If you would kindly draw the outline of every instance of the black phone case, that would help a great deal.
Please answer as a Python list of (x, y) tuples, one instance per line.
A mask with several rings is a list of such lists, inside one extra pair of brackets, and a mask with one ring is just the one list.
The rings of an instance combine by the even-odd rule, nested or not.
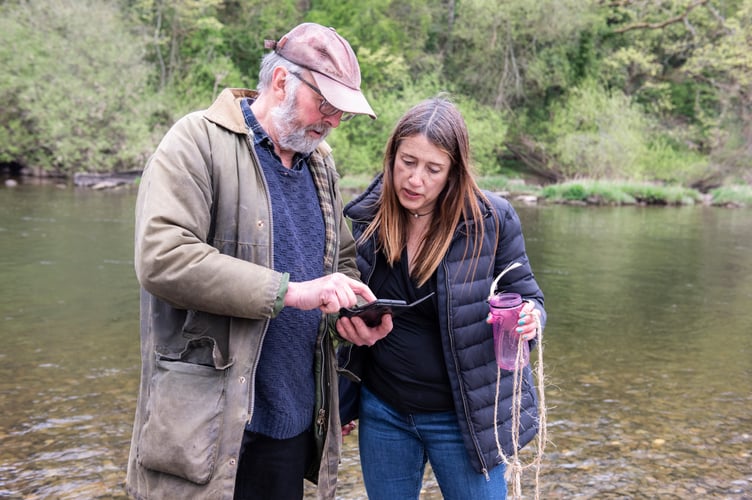
[(409, 304), (405, 300), (380, 299), (363, 305), (350, 308), (342, 308), (340, 311), (340, 316), (349, 317), (358, 316), (362, 318), (368, 327), (373, 327), (379, 325), (384, 314), (391, 314), (395, 317), (434, 295), (434, 291), (432, 293)]

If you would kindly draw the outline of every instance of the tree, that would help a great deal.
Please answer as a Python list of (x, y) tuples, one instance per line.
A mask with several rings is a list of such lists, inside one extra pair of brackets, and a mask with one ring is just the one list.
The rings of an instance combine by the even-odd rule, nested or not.
[(158, 67), (158, 78), (156, 87), (159, 92), (169, 91), (170, 96), (180, 97), (178, 101), (173, 101), (172, 106), (179, 112), (190, 110), (214, 98), (224, 86), (241, 86), (242, 77), (233, 60), (225, 25), (217, 17), (223, 0), (136, 0), (131, 7), (135, 16), (148, 28), (150, 57)]
[(122, 19), (115, 4), (91, 0), (48, 0), (44, 2), (25, 1), (0, 3), (0, 58), (4, 61), (0, 79), (0, 121), (3, 125), (0, 140), (0, 160), (58, 172), (71, 172), (77, 170), (116, 170), (134, 166), (134, 159), (142, 158), (151, 139), (144, 107), (148, 101), (146, 84), (149, 67), (142, 62), (144, 47)]
[(539, 95), (544, 96), (551, 85), (566, 88), (575, 84), (577, 75), (572, 63), (580, 48), (580, 34), (594, 22), (590, 0), (547, 0), (536, 2), (521, 0), (469, 0), (462, 3), (455, 22), (451, 45), (453, 51), (447, 55), (445, 72), (463, 93), (499, 110), (511, 110), (523, 105), (525, 101)]
[(620, 46), (614, 48), (611, 59), (604, 66), (603, 76), (611, 84), (617, 86), (646, 106), (663, 125), (663, 132), (673, 140), (674, 148), (699, 152), (709, 157), (713, 165), (690, 182), (703, 189), (718, 184), (727, 176), (739, 175), (749, 170), (752, 145), (752, 41), (749, 36), (752, 26), (752, 1), (746, 0), (719, 3), (706, 0), (675, 0), (659, 2), (612, 2), (609, 6), (613, 30)]

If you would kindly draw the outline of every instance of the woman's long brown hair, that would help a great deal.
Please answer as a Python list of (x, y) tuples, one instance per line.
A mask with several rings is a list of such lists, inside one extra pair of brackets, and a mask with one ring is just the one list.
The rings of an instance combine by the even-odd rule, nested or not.
[(386, 145), (383, 168), (383, 185), (376, 216), (362, 236), (363, 241), (374, 234), (378, 234), (378, 249), (383, 251), (390, 266), (400, 260), (401, 254), (407, 243), (408, 211), (400, 205), (393, 183), (393, 172), (396, 152), (403, 139), (418, 135), (423, 136), (450, 157), (450, 169), (446, 185), (438, 197), (430, 227), (413, 260), (416, 263), (410, 275), (421, 287), (436, 270), (449, 247), (456, 227), (462, 221), (475, 220), (473, 238), (468, 238), (465, 251), (468, 256), (470, 241), (474, 241), (471, 253), (476, 263), (481, 249), (484, 233), (480, 202), (487, 200), (479, 188), (473, 176), (468, 133), (465, 121), (456, 106), (445, 97), (441, 96), (420, 102), (404, 114), (395, 127)]

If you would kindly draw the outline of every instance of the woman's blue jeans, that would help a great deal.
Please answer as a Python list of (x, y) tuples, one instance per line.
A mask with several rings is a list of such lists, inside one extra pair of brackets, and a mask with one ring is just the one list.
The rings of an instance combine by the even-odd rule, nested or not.
[(489, 471), (490, 480), (471, 466), (454, 412), (411, 414), (401, 414), (382, 401), (362, 385), (359, 424), (359, 445), (361, 466), (369, 500), (407, 500), (419, 498), (426, 461), (430, 461), (435, 476), (445, 500), (502, 500), (506, 498), (507, 488), (504, 476), (505, 468), (503, 463)]

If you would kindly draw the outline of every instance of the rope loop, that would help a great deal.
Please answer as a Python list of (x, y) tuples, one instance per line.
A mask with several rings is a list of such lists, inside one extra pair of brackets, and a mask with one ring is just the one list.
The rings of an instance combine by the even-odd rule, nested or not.
[(498, 414), (501, 368), (497, 367), (496, 395), (494, 409), (494, 432), (498, 451), (506, 466), (505, 477), (507, 484), (511, 486), (511, 498), (518, 500), (522, 498), (522, 475), (526, 468), (535, 468), (535, 499), (540, 500), (540, 469), (547, 439), (546, 402), (545, 404), (543, 358), (543, 345), (542, 330), (539, 317), (536, 313), (535, 318), (538, 338), (536, 370), (537, 388), (539, 395), (539, 427), (536, 452), (530, 464), (524, 464), (520, 461), (519, 452), (519, 434), (522, 392), (522, 378), (523, 374), (522, 363), (522, 342), (527, 342), (520, 337), (515, 364), (518, 368), (513, 371), (512, 424), (512, 437), (513, 453), (511, 457), (506, 456), (500, 444), (498, 428)]

